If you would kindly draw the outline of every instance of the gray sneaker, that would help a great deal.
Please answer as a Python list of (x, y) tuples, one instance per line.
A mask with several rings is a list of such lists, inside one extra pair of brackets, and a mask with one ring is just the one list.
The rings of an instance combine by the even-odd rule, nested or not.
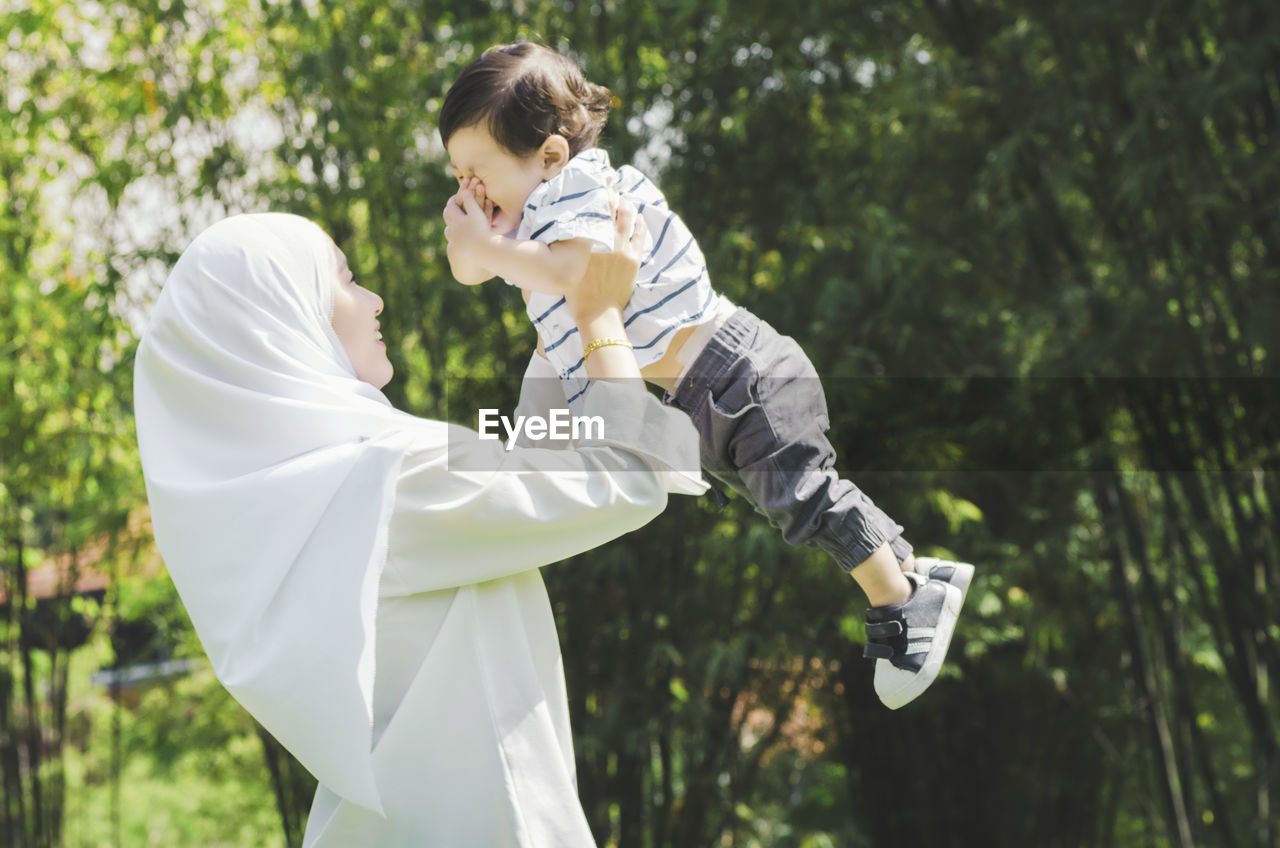
[(914, 595), (902, 604), (869, 608), (865, 615), (868, 641), (864, 647), (864, 657), (875, 659), (874, 688), (883, 703), (891, 709), (898, 709), (922, 694), (938, 676), (949, 646), (964, 597), (962, 590), (944, 579), (931, 579), (918, 572), (903, 572), (915, 585)]
[(974, 565), (940, 559), (936, 557), (916, 557), (914, 565), (914, 571), (932, 580), (942, 580), (949, 583), (959, 589), (962, 595), (962, 601), (968, 590), (974, 574)]

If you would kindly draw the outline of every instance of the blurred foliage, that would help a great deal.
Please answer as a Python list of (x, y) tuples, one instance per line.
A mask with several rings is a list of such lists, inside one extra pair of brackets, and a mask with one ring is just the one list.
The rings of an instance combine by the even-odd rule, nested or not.
[[(6, 833), (14, 844), (276, 844), (297, 842), (312, 784), (202, 672), (146, 690), (124, 710), (75, 670), (201, 655), (174, 594), (130, 564), (146, 560), (145, 533), (126, 520), (143, 502), (129, 415), (131, 349), (165, 269), (199, 228), (231, 211), (292, 210), (320, 221), (388, 305), (381, 320), (398, 373), (389, 396), (415, 413), (461, 420), (498, 386), (508, 398), (534, 343), (517, 294), (496, 283), (468, 290), (449, 279), (438, 214), (452, 188), (432, 119), (453, 75), (486, 45), (530, 36), (567, 51), (618, 98), (601, 144), (650, 170), (699, 238), (717, 288), (801, 342), (824, 377), (840, 465), (905, 527), (918, 552), (960, 556), (980, 566), (943, 681), (903, 712), (884, 711), (871, 690), (858, 592), (816, 552), (789, 548), (740, 501), (676, 500), (658, 520), (627, 538), (545, 572), (562, 635), (583, 802), (601, 846), (1008, 845), (1277, 846), (1280, 774), (1274, 682), (1280, 675), (1276, 340), (1280, 335), (1279, 15), (1271, 3), (942, 0), (816, 2), (489, 0), (72, 3), (1, 1), (6, 120), (0, 122), (0, 339), (0, 521), (6, 604), (0, 675)], [(102, 607), (65, 608), (100, 625), (86, 648), (45, 650), (30, 642), (36, 603), (17, 594), (24, 572), (55, 556), (86, 560), (116, 576)]]

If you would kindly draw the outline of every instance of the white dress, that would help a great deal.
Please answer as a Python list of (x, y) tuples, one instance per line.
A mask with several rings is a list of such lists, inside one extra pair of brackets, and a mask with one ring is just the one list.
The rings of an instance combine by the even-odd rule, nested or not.
[[(374, 686), (374, 771), (386, 818), (321, 786), (315, 797), (304, 842), (306, 848), (370, 846), (393, 848), (584, 848), (595, 845), (578, 798), (567, 700), (557, 633), (538, 565), (584, 551), (651, 520), (665, 505), (665, 493), (634, 456), (606, 449), (591, 449), (594, 472), (557, 470), (582, 464), (568, 452), (515, 450), (502, 472), (479, 477), (446, 475), (432, 458), (406, 457), (398, 485), (377, 614), (377, 673)], [(680, 446), (686, 435), (677, 418), (670, 428), (637, 428), (625, 436), (644, 452), (667, 452), (673, 467), (690, 459)], [(529, 367), (550, 379), (527, 379), (517, 415), (564, 403), (551, 366), (536, 358)], [(653, 397), (624, 396), (600, 383), (589, 392), (585, 415), (609, 407), (657, 404)], [(643, 408), (609, 418), (642, 421)]]

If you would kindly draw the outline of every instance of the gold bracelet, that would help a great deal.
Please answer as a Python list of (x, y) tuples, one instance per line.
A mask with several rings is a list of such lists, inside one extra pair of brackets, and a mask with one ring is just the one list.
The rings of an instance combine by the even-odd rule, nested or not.
[(623, 346), (629, 349), (634, 349), (632, 344), (627, 338), (615, 338), (607, 337), (593, 340), (584, 346), (583, 355), (584, 359), (597, 349), (608, 346), (614, 345)]

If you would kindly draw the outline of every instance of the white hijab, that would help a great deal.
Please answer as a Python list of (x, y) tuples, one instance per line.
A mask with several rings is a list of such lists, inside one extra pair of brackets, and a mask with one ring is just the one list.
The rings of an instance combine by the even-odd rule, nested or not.
[(371, 756), (375, 595), (386, 555), (386, 533), (402, 456), (415, 435), (443, 443), (445, 425), (415, 418), (394, 409), (377, 389), (359, 380), (330, 324), (337, 265), (332, 240), (314, 223), (288, 214), (234, 216), (207, 229), (184, 251), (164, 286), (138, 350), (135, 377), (136, 427), (157, 545), (218, 677), (228, 690), (327, 787), (351, 801), (381, 812)]

